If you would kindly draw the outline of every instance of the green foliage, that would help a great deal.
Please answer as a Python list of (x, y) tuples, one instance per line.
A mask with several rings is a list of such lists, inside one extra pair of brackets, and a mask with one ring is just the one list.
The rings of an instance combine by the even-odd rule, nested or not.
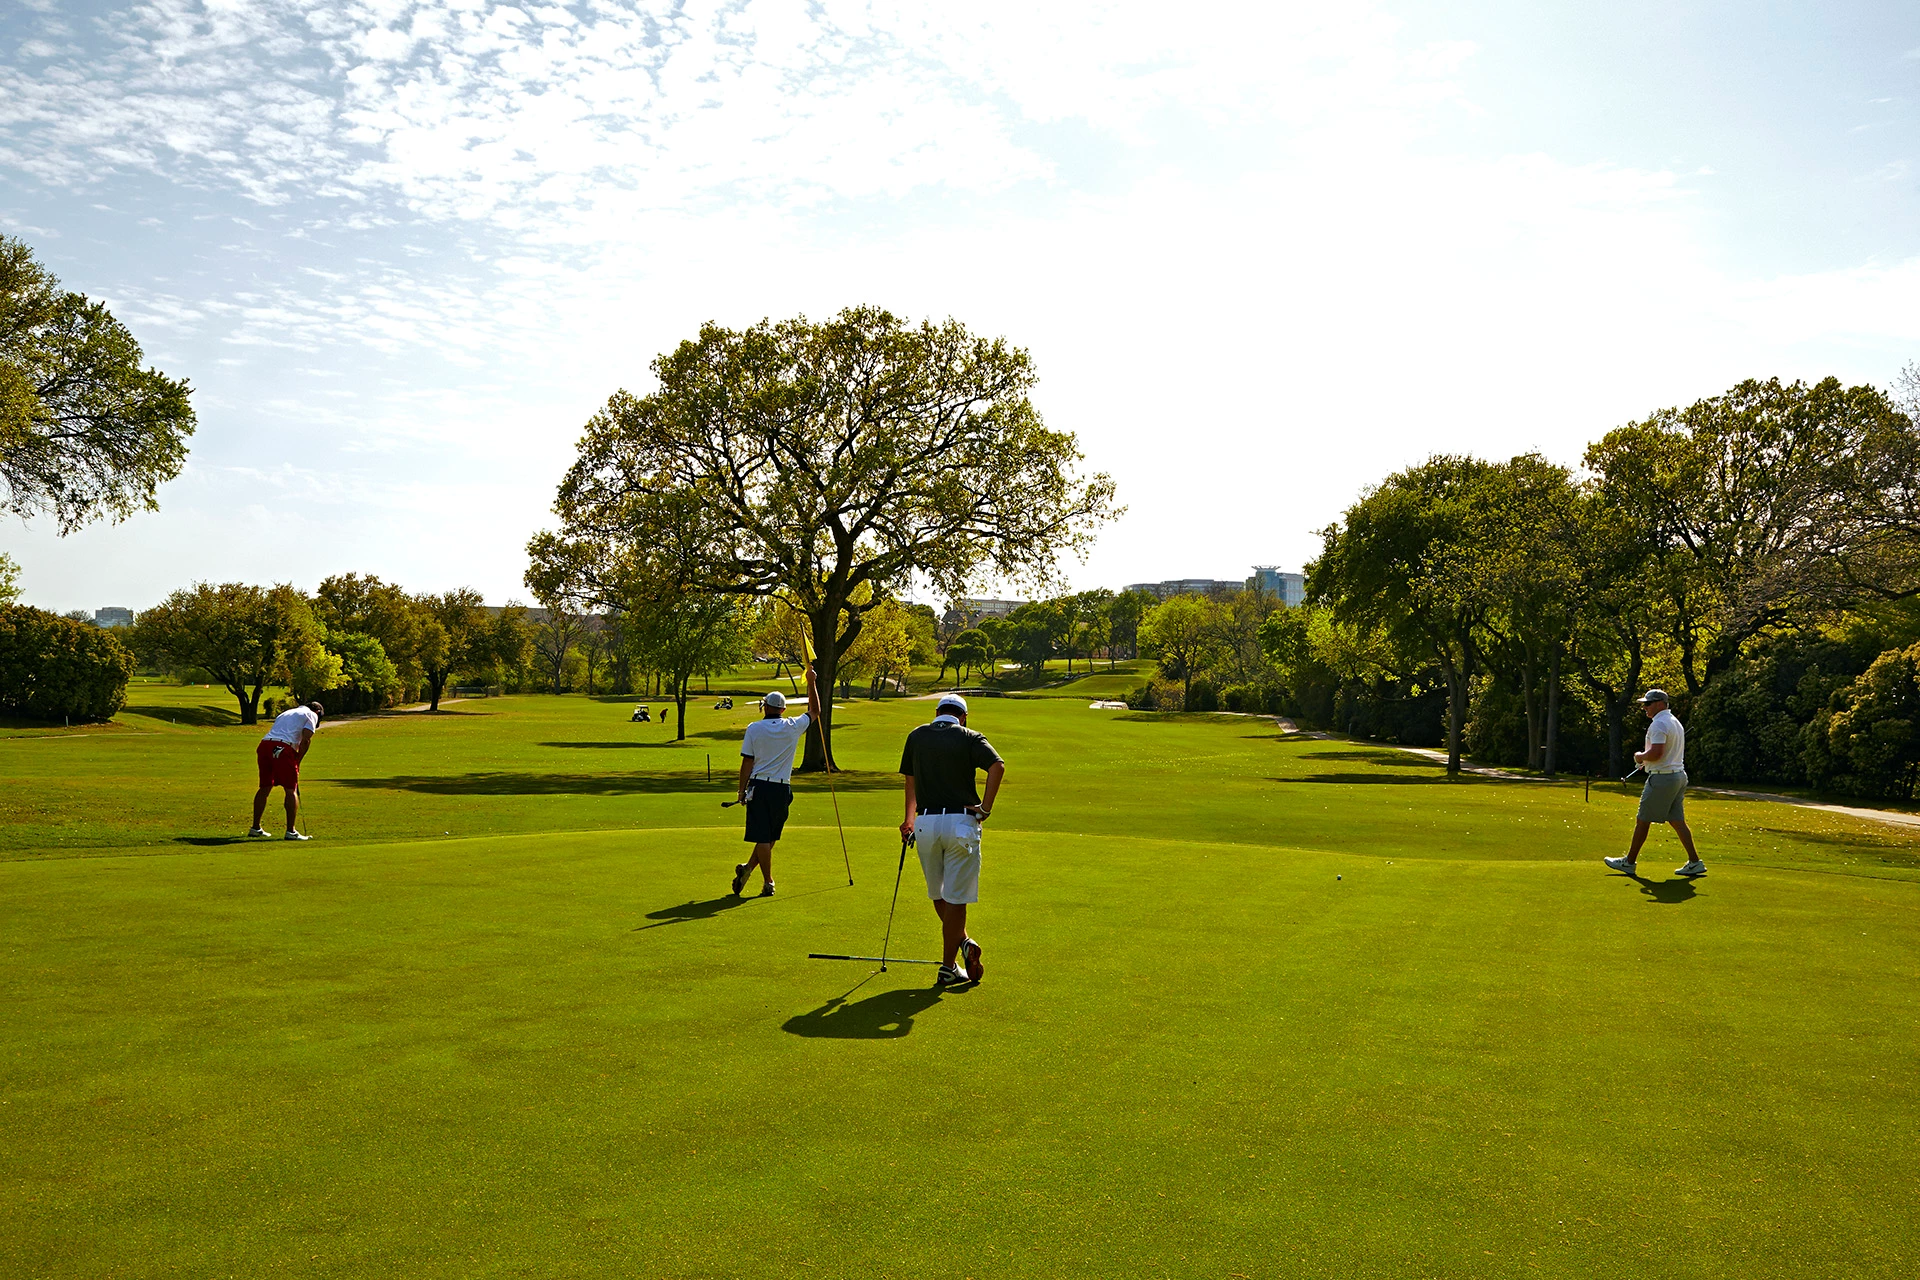
[(156, 488), (180, 472), (195, 423), (188, 384), (142, 366), (142, 350), (129, 331), (102, 305), (61, 289), (20, 240), (0, 235), (0, 483), (6, 490), (0, 508), (19, 516), (52, 515), (63, 535), (105, 515), (119, 521), (137, 510), (157, 510)]
[(0, 607), (18, 602), (21, 592), (19, 584), (20, 565), (4, 552), (0, 552)]
[[(977, 338), (957, 322), (909, 324), (879, 308), (858, 306), (818, 325), (802, 317), (736, 331), (712, 324), (652, 364), (659, 388), (643, 398), (619, 390), (590, 421), (555, 502), (563, 528), (531, 540), (528, 584), (544, 595), (567, 593), (603, 607), (618, 607), (641, 593), (635, 584), (667, 582), (690, 592), (738, 597), (786, 596), (809, 620), (819, 676), (831, 688), (841, 654), (857, 642), (865, 614), (916, 573), (954, 597), (979, 575), (1010, 581), (1045, 581), (1061, 552), (1082, 550), (1113, 511), (1111, 479), (1075, 475), (1080, 455), (1073, 435), (1047, 429), (1029, 399), (1036, 377), (1028, 354), (1000, 339)], [(805, 770), (821, 769), (831, 741), (831, 707), (807, 747)]]
[(970, 628), (959, 633), (949, 644), (944, 657), (942, 672), (950, 665), (961, 680), (971, 671), (991, 672), (997, 657), (997, 649), (988, 632), (982, 628)]
[[(305, 695), (316, 697), (326, 705), (330, 713), (363, 712), (388, 707), (403, 696), (405, 686), (400, 673), (377, 638), (364, 632), (329, 629), (325, 635), (325, 649), (339, 658), (339, 674), (336, 682), (322, 693)], [(302, 672), (306, 679), (320, 678), (313, 673)], [(297, 692), (303, 687), (296, 678), (292, 683)]]
[[(1192, 702), (1193, 682), (1231, 650), (1233, 613), (1221, 602), (1190, 594), (1172, 597), (1156, 606), (1140, 623), (1139, 640), (1143, 653), (1158, 658), (1163, 676), (1182, 682), (1184, 709), (1199, 710)], [(1207, 685), (1208, 697), (1212, 696), (1211, 686)]]
[(1806, 730), (1804, 754), (1809, 776), (1816, 786), (1855, 795), (1911, 799), (1920, 770), (1920, 645), (1881, 653), (1858, 679), (1833, 693), (1829, 709), (1818, 713)]
[(164, 602), (140, 613), (131, 637), (134, 648), (143, 658), (203, 669), (235, 695), (243, 724), (257, 723), (260, 694), (268, 684), (288, 680), (297, 671), (317, 679), (330, 667), (316, 651), (323, 649), (323, 630), (304, 598), (290, 586), (261, 587), (235, 583), (213, 585), (202, 583), (173, 592)]
[(423, 594), (412, 597), (420, 616), (417, 658), (428, 688), (431, 709), (437, 711), (446, 685), (456, 672), (475, 670), (486, 665), (494, 657), (492, 645), (493, 636), (481, 593), (470, 588), (462, 588), (442, 594)]
[(1751, 380), (1682, 409), (1666, 409), (1611, 432), (1589, 449), (1585, 461), (1615, 509), (1653, 542), (1669, 609), (1668, 632), (1679, 650), (1687, 689), (1698, 694), (1712, 676), (1734, 663), (1752, 638), (1871, 601), (1920, 590), (1920, 531), (1910, 517), (1910, 497), (1920, 486), (1920, 431), (1884, 393), (1870, 386), (1848, 387), (1831, 377), (1814, 384)]
[(127, 682), (134, 669), (134, 657), (110, 631), (41, 610), (14, 604), (0, 604), (0, 712), (47, 720), (103, 721), (113, 716), (124, 705)]
[(740, 599), (705, 592), (676, 589), (671, 583), (660, 583), (651, 596), (634, 599), (625, 617), (627, 642), (636, 665), (665, 677), (667, 693), (677, 701), (676, 739), (685, 739), (689, 685), (693, 677), (720, 673), (749, 659), (753, 617)]
[(382, 656), (381, 661), (393, 669), (390, 677), (366, 671), (367, 686), (356, 681), (350, 687), (376, 699), (385, 698), (379, 705), (408, 696), (425, 678), (428, 658), (439, 658), (444, 666), (445, 656), (437, 651), (443, 643), (437, 617), (417, 598), (373, 575), (350, 573), (326, 578), (316, 591), (311, 605), (317, 618), (332, 633), (352, 633), (377, 640)]
[(1881, 637), (1864, 630), (1855, 630), (1837, 639), (1820, 632), (1793, 632), (1761, 639), (1748, 655), (1715, 676), (1693, 702), (1687, 725), (1687, 762), (1689, 773), (1704, 781), (1807, 784), (1806, 729), (1816, 716), (1829, 708), (1833, 694), (1862, 676), (1882, 650)]

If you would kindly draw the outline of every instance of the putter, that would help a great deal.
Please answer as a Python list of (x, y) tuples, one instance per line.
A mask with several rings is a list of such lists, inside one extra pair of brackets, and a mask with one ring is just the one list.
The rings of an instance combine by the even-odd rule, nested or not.
[(1620, 779), (1623, 784), (1631, 781), (1635, 776), (1640, 775), (1643, 771), (1642, 767), (1636, 766), (1629, 774), (1624, 776)]
[(910, 833), (903, 836), (896, 876), (896, 884), (883, 943), (882, 954), (876, 957), (821, 953), (809, 953), (808, 958), (830, 960), (877, 961), (884, 973), (889, 963), (904, 963), (938, 965), (939, 961), (921, 960), (890, 957), (886, 954), (890, 946), (891, 927), (897, 905), (898, 893), (904, 870), (904, 860), (907, 849), (914, 841), (914, 835)]

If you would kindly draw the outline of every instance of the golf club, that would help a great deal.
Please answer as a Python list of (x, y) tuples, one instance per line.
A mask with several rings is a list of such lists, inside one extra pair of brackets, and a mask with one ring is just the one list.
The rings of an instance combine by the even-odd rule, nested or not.
[(883, 972), (887, 964), (904, 963), (910, 964), (937, 965), (942, 962), (931, 960), (907, 959), (896, 957), (883, 957), (818, 953), (809, 953), (808, 958), (828, 960), (855, 961), (881, 961)]
[(908, 833), (902, 837), (900, 856), (896, 874), (896, 884), (890, 909), (881, 955), (876, 957), (821, 953), (809, 953), (808, 958), (835, 960), (878, 961), (884, 973), (889, 963), (936, 964), (942, 963), (937, 961), (892, 958), (887, 955), (890, 944), (891, 927), (897, 907), (897, 900), (904, 869), (904, 860), (907, 849), (914, 841), (914, 834)]
[(726, 801), (722, 802), (721, 807), (724, 808), (733, 807), (744, 802), (737, 800), (733, 801)]
[(1627, 775), (1623, 776), (1620, 780), (1624, 783), (1630, 782), (1635, 776), (1640, 775), (1643, 771), (1642, 767), (1637, 766)]

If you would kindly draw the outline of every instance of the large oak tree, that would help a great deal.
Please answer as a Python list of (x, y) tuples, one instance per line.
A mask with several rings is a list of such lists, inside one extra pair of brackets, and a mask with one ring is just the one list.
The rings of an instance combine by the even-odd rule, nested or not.
[(188, 384), (143, 365), (142, 350), (132, 334), (101, 304), (60, 288), (20, 240), (0, 236), (0, 510), (22, 516), (51, 515), (64, 535), (101, 516), (124, 518), (139, 509), (157, 509), (157, 486), (179, 474), (195, 423)]
[[(840, 654), (859, 637), (864, 615), (920, 574), (956, 599), (979, 577), (1045, 585), (1061, 553), (1081, 550), (1113, 510), (1110, 478), (1075, 474), (1081, 456), (1073, 434), (1047, 429), (1029, 397), (1036, 380), (1029, 354), (1003, 340), (978, 337), (956, 322), (910, 324), (879, 308), (858, 306), (820, 324), (799, 318), (734, 330), (712, 324), (652, 364), (659, 388), (645, 397), (620, 390), (590, 422), (555, 503), (562, 528), (533, 538), (528, 584), (541, 592), (563, 589), (602, 607), (627, 607), (642, 583), (672, 582), (679, 589), (748, 597), (784, 596), (808, 617), (822, 687), (834, 686)], [(831, 709), (819, 735), (810, 735), (803, 769), (823, 769), (831, 748)]]

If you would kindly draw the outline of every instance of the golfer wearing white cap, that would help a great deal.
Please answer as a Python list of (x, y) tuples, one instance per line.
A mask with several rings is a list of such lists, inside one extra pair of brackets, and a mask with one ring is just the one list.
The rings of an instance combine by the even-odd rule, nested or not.
[[(899, 770), (904, 777), (905, 816), (900, 828), (902, 835), (914, 837), (930, 899), (942, 923), (943, 953), (937, 981), (942, 987), (980, 981), (982, 974), (980, 945), (967, 934), (967, 906), (978, 901), (982, 823), (990, 817), (1005, 771), (1002, 759), (983, 735), (966, 727), (968, 708), (963, 696), (948, 693), (939, 699), (934, 720), (908, 733)], [(987, 773), (984, 799), (977, 793), (975, 773), (982, 768)]]
[(780, 837), (791, 806), (792, 793), (790, 783), (795, 752), (821, 711), (813, 669), (807, 668), (808, 710), (798, 717), (783, 717), (787, 698), (776, 690), (762, 698), (763, 718), (750, 724), (744, 733), (737, 799), (746, 806), (745, 839), (755, 845), (749, 861), (736, 865), (731, 892), (739, 897), (753, 868), (758, 865), (763, 877), (762, 897), (774, 896), (775, 886), (771, 863), (773, 847)]
[(1657, 688), (1647, 690), (1640, 702), (1650, 722), (1643, 750), (1634, 754), (1635, 763), (1647, 772), (1630, 849), (1626, 856), (1604, 858), (1607, 867), (1637, 877), (1637, 858), (1653, 823), (1671, 824), (1690, 860), (1674, 874), (1688, 878), (1704, 875), (1707, 870), (1696, 851), (1684, 813), (1684, 795), (1689, 781), (1684, 767), (1685, 730), (1669, 708), (1667, 692)]

